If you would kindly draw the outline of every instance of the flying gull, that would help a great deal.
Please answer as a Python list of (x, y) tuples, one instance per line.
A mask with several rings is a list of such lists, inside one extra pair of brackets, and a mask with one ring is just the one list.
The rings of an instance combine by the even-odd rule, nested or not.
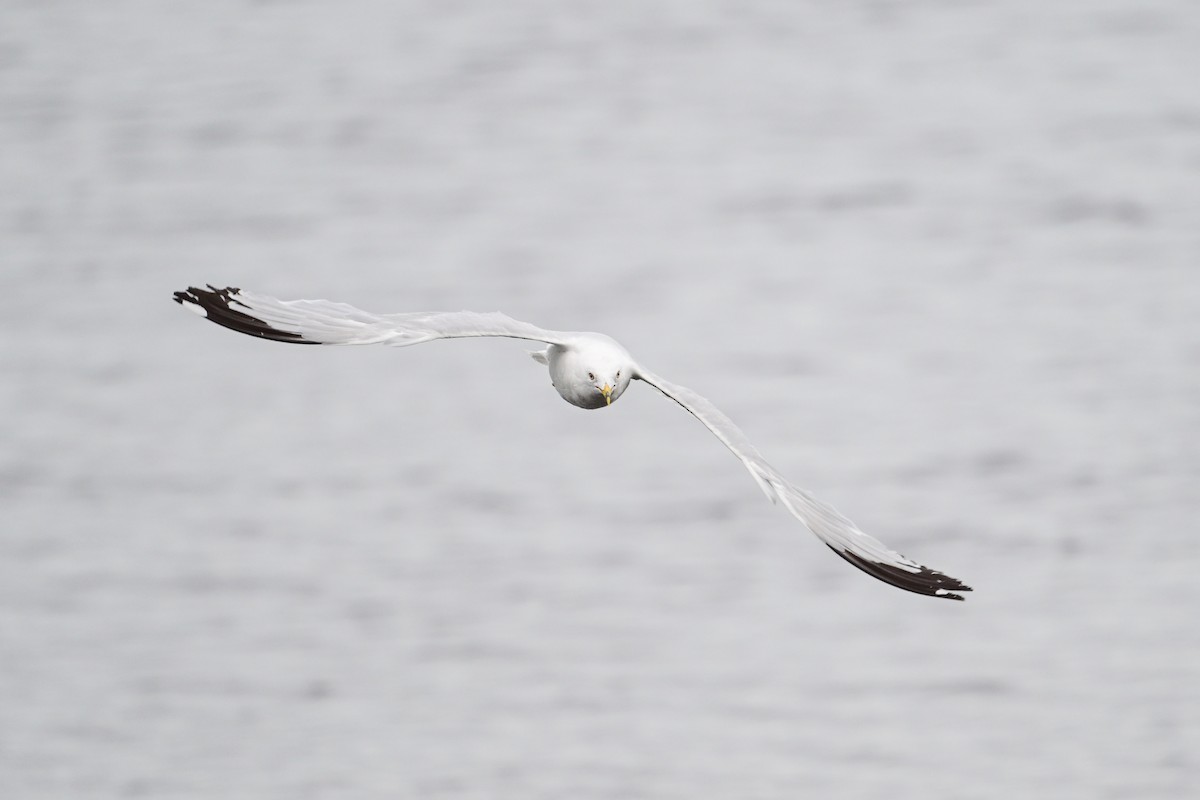
[(619, 343), (602, 333), (549, 331), (496, 312), (423, 312), (377, 315), (346, 304), (320, 300), (285, 301), (235, 288), (218, 289), (210, 285), (207, 290), (193, 287), (174, 294), (174, 299), (188, 309), (232, 330), (261, 338), (298, 344), (349, 345), (376, 344), (407, 346), (439, 339), (471, 337), (504, 337), (541, 342), (548, 346), (531, 354), (535, 360), (548, 367), (554, 388), (567, 403), (586, 409), (604, 408), (620, 398), (633, 380), (644, 381), (693, 415), (733, 452), (769, 499), (782, 505), (837, 554), (861, 570), (886, 583), (919, 594), (957, 600), (972, 587), (899, 554), (863, 532), (841, 513), (794, 485), (769, 464), (735, 424), (703, 396), (668, 381), (640, 366)]

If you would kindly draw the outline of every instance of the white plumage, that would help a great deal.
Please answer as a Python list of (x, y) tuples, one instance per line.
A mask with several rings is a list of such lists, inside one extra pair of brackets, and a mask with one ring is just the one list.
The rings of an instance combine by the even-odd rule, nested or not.
[(768, 463), (742, 431), (708, 400), (693, 391), (663, 379), (639, 365), (621, 345), (604, 334), (546, 330), (496, 312), (424, 312), (377, 315), (346, 304), (319, 300), (284, 301), (234, 288), (210, 288), (175, 292), (175, 301), (221, 325), (246, 334), (290, 343), (337, 345), (380, 344), (407, 346), (437, 339), (469, 337), (503, 337), (539, 341), (549, 346), (530, 355), (548, 367), (554, 387), (566, 401), (583, 408), (603, 408), (618, 399), (635, 379), (647, 383), (691, 413), (734, 453), (769, 499), (780, 504), (839, 555), (857, 567), (879, 579), (912, 592), (951, 599), (964, 599), (958, 592), (971, 591), (962, 582), (898, 554), (862, 531), (842, 514), (791, 483)]

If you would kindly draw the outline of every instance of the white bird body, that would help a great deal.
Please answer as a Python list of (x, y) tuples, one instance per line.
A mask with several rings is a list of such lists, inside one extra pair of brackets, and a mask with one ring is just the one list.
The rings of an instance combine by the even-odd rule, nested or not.
[(781, 504), (842, 558), (878, 579), (911, 592), (962, 601), (960, 592), (972, 590), (960, 581), (896, 553), (863, 532), (842, 514), (791, 483), (768, 463), (740, 429), (707, 399), (684, 387), (669, 382), (638, 365), (626, 349), (606, 334), (548, 331), (495, 312), (424, 312), (378, 315), (345, 304), (319, 300), (283, 301), (233, 288), (217, 289), (211, 286), (206, 290), (193, 287), (175, 294), (175, 301), (219, 324), (245, 334), (289, 343), (338, 345), (381, 344), (408, 346), (441, 338), (502, 337), (541, 341), (549, 346), (530, 355), (548, 368), (554, 388), (565, 401), (584, 409), (604, 408), (619, 398), (635, 378), (647, 383), (691, 413), (735, 454), (770, 500)]

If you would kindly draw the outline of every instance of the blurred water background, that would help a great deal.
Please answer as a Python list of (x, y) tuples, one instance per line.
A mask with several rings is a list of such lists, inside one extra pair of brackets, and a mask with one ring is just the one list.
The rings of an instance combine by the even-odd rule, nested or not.
[[(1185, 0), (969, 3), (1, 2), (0, 22), (0, 798), (1184, 798), (1200, 784), (1200, 451), (1200, 9)], [(351, 302), (371, 310), (496, 309), (550, 328), (604, 330), (657, 372), (708, 395), (745, 428), (775, 465), (894, 547), (976, 586), (966, 604), (907, 595), (850, 568), (761, 495), (739, 464), (692, 419), (643, 385), (600, 414), (567, 406), (519, 342), (452, 340), (409, 349), (290, 347), (231, 334), (180, 311), (170, 292), (203, 282)]]

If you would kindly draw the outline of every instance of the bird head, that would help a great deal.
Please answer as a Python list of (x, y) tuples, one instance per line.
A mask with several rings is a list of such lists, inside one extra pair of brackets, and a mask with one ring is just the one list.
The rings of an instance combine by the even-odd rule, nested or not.
[(600, 334), (581, 334), (568, 346), (549, 349), (548, 358), (552, 382), (561, 397), (571, 404), (584, 409), (604, 408), (617, 400), (625, 391), (636, 372), (635, 362), (618, 343)]
[(618, 399), (628, 385), (631, 375), (631, 368), (608, 365), (604, 366), (592, 365), (586, 372), (586, 381), (591, 390), (595, 392), (596, 406), (607, 405)]

